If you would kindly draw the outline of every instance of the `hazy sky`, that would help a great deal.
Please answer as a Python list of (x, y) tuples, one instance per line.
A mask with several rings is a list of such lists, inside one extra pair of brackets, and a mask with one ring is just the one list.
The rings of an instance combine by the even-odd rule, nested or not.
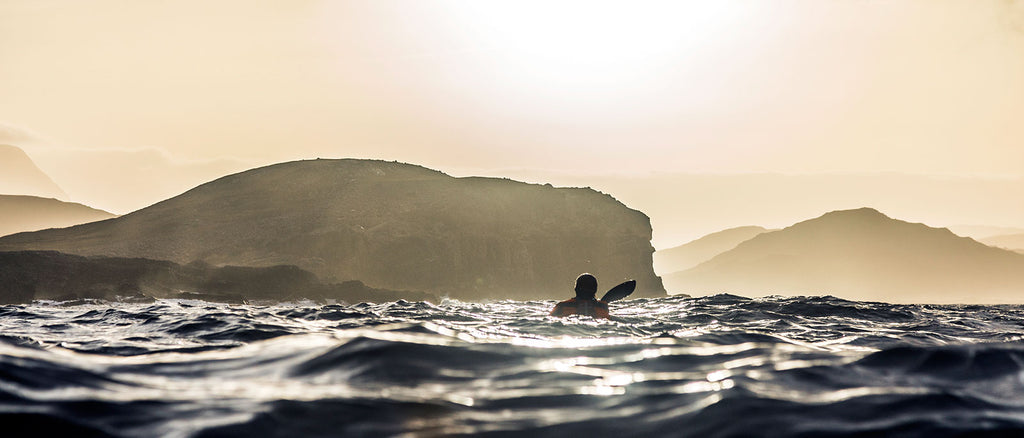
[(0, 0), (0, 142), (20, 145), (76, 200), (123, 213), (175, 194), (213, 176), (273, 162), (312, 157), (383, 158), (415, 163), (456, 174), (499, 173), (501, 168), (583, 173), (904, 172), (922, 174), (1024, 177), (1024, 1), (1020, 0), (584, 1), (276, 1)]

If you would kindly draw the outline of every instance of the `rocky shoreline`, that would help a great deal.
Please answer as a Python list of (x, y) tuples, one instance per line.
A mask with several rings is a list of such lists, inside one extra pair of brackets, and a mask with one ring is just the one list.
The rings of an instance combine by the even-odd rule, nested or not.
[(415, 291), (402, 291), (374, 288), (355, 280), (338, 283), (323, 283), (313, 274), (295, 266), (285, 265), (265, 267), (213, 266), (199, 262), (182, 265), (168, 261), (139, 258), (105, 257), (101, 256), (87, 257), (52, 251), (13, 251), (0, 253), (0, 304), (22, 304), (38, 300), (72, 301), (79, 300), (141, 301), (163, 298), (196, 299), (219, 302), (242, 303), (254, 301), (293, 301), (298, 300), (360, 302), (386, 302), (400, 299), (438, 302), (437, 295)]

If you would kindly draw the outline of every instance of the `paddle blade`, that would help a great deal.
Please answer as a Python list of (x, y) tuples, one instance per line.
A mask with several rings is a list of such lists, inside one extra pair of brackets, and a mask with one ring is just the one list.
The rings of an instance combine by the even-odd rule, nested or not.
[(602, 301), (609, 302), (620, 300), (630, 295), (635, 290), (636, 284), (636, 280), (629, 280), (618, 285), (609, 290), (601, 299)]

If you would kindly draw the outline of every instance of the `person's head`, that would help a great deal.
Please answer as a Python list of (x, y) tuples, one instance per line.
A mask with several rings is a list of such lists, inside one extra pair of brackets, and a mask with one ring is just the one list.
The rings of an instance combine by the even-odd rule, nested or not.
[(592, 275), (588, 273), (585, 273), (578, 276), (576, 280), (575, 290), (577, 298), (593, 299), (597, 291), (597, 279)]

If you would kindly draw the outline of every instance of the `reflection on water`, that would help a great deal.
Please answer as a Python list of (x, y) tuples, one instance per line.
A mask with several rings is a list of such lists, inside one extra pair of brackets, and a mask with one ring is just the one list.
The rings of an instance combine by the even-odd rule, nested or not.
[(613, 304), (614, 320), (547, 317), (553, 301), (477, 303), (446, 301), (440, 304), (401, 302), (351, 305), (232, 305), (173, 300), (147, 304), (102, 303), (68, 306), (52, 303), (0, 307), (0, 415), (13, 433), (97, 436), (365, 436), (537, 435), (594, 434), (601, 436), (762, 436), (850, 436), (869, 433), (938, 436), (980, 432), (1012, 434), (1023, 431), (1024, 308), (1009, 306), (899, 306), (845, 301), (829, 297), (748, 299), (723, 295), (696, 299), (676, 298), (633, 300)]

